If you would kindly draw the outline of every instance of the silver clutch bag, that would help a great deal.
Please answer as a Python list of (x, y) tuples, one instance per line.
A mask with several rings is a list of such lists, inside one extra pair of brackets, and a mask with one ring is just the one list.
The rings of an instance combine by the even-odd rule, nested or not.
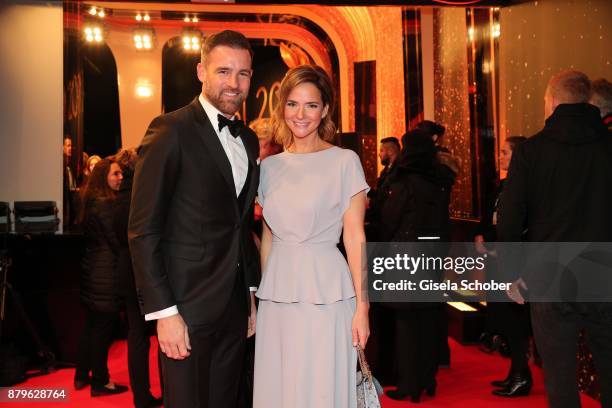
[(381, 408), (379, 397), (383, 392), (383, 390), (379, 383), (372, 375), (364, 353), (360, 346), (358, 344), (357, 348), (360, 371), (357, 372), (356, 382), (357, 394), (357, 408)]

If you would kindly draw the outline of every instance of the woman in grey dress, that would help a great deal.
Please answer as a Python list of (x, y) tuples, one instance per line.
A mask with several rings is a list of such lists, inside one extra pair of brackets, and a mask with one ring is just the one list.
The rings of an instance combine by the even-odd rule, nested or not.
[[(255, 361), (254, 408), (350, 408), (356, 406), (355, 375), (357, 342), (364, 348), (369, 335), (368, 304), (361, 285), (361, 247), (365, 240), (363, 222), (368, 188), (358, 156), (353, 152), (330, 144), (335, 135), (335, 126), (330, 118), (336, 105), (331, 80), (322, 68), (314, 66), (299, 66), (288, 71), (280, 87), (278, 105), (274, 115), (275, 137), (285, 148), (284, 152), (268, 158), (261, 163), (259, 202), (263, 208), (264, 224), (261, 251), (263, 277), (257, 293), (259, 300)], [(348, 263), (336, 247), (342, 232)]]

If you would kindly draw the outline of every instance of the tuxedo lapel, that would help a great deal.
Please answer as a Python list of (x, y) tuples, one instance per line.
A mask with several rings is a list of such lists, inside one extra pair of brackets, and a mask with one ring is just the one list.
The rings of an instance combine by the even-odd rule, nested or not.
[(196, 121), (196, 126), (198, 130), (198, 134), (202, 139), (212, 158), (221, 173), (227, 184), (227, 187), (236, 195), (236, 188), (234, 184), (234, 178), (232, 175), (232, 167), (220, 141), (208, 118), (197, 97), (195, 100), (191, 104)]
[[(209, 153), (221, 173), (232, 196), (235, 197), (236, 192), (230, 162), (216, 133), (205, 112), (198, 99), (199, 98), (195, 98), (191, 105), (195, 119), (197, 131)], [(234, 202), (236, 211), (238, 213), (238, 205), (236, 200), (231, 200)]]
[(249, 162), (249, 168), (250, 176), (248, 177), (249, 185), (243, 188), (248, 188), (244, 207), (241, 216), (241, 221), (246, 216), (250, 207), (250, 203), (254, 200), (258, 184), (258, 168), (256, 152), (256, 147), (250, 142), (258, 143), (256, 136), (250, 138), (248, 134), (248, 130), (242, 129), (242, 138), (247, 154)]

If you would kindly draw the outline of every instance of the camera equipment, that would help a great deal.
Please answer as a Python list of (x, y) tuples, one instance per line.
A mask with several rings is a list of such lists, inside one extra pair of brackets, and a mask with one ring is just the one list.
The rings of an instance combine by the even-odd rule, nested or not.
[(53, 233), (57, 231), (59, 225), (58, 210), (55, 201), (16, 201), (14, 204), (15, 226), (15, 232), (20, 233), (31, 233), (35, 232), (42, 233)]
[(10, 210), (9, 205), (7, 202), (0, 202), (0, 233), (6, 233), (10, 232), (11, 226)]

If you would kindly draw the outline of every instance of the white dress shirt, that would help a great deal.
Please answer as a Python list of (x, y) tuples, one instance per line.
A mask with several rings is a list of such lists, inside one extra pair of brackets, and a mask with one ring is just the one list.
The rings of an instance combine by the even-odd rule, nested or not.
[[(221, 132), (219, 129), (217, 115), (222, 113), (216, 108), (200, 93), (199, 100), (217, 136), (230, 163), (237, 197), (239, 196), (245, 184), (248, 172), (248, 157), (241, 137), (233, 137), (226, 125)], [(178, 314), (178, 307), (174, 305), (165, 309), (145, 315), (145, 321), (156, 320)], [(250, 291), (256, 291), (257, 287), (251, 287)]]

